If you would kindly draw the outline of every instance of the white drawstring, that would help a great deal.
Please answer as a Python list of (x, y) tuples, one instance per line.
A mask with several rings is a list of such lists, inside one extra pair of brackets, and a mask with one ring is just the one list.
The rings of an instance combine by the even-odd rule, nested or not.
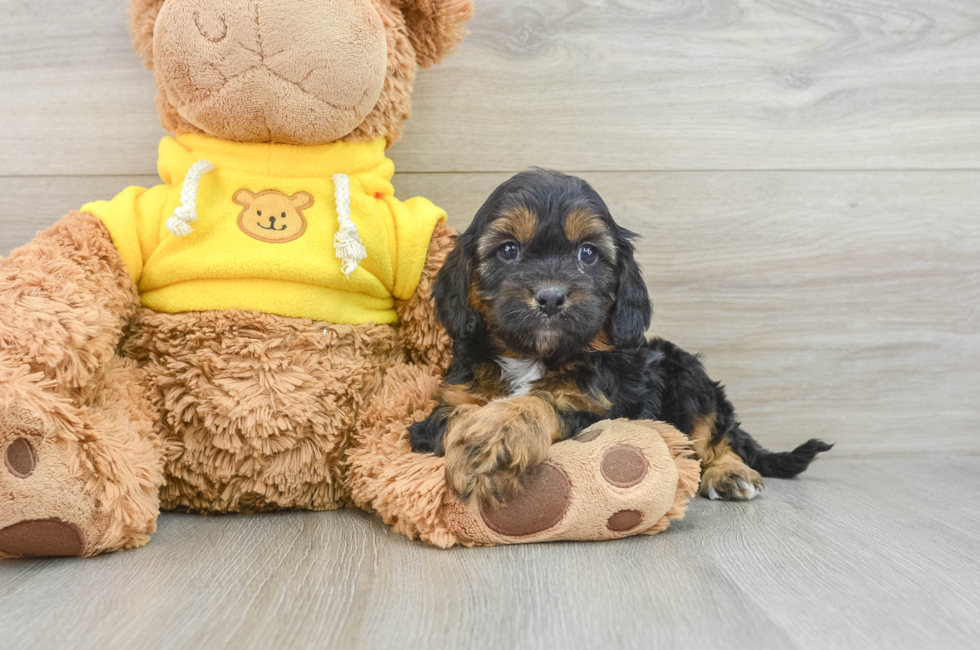
[[(350, 197), (350, 180), (346, 174), (338, 173), (331, 176), (335, 186), (335, 201), (339, 227), (335, 237), (335, 256), (342, 261), (342, 271), (348, 278), (367, 255), (367, 251), (351, 218)], [(199, 185), (203, 175), (214, 170), (214, 164), (206, 160), (198, 160), (188, 171), (185, 177), (180, 196), (181, 203), (175, 210), (164, 226), (175, 236), (188, 236), (194, 229), (189, 225), (197, 220), (197, 204)]]
[(180, 196), (181, 204), (174, 210), (173, 214), (167, 221), (164, 227), (175, 236), (185, 236), (190, 234), (194, 229), (189, 225), (197, 220), (197, 203), (199, 184), (203, 175), (215, 169), (214, 164), (206, 160), (199, 160), (191, 166), (185, 177)]
[(335, 254), (342, 262), (341, 270), (348, 278), (358, 266), (359, 262), (367, 257), (367, 251), (360, 238), (356, 225), (351, 221), (350, 198), (350, 183), (349, 178), (346, 174), (338, 173), (331, 176), (335, 186), (335, 200), (339, 229), (335, 236)]

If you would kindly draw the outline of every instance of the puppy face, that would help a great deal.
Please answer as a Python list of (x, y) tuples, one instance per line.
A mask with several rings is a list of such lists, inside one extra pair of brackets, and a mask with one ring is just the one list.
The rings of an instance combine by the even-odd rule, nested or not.
[(633, 257), (632, 234), (616, 225), (599, 195), (583, 180), (548, 170), (530, 169), (503, 183), (490, 197), (462, 236), (437, 279), (434, 294), (440, 318), (454, 340), (469, 337), (483, 329), (504, 353), (520, 357), (559, 358), (608, 344), (625, 345), (640, 344), (651, 314), (647, 292)]
[(548, 357), (576, 352), (599, 335), (615, 297), (616, 281), (615, 274), (616, 248), (610, 228), (588, 204), (553, 205), (541, 200), (507, 207), (493, 216), (477, 241), (477, 252), (469, 299), (470, 305), (483, 315), (492, 332), (498, 336), (509, 350), (523, 356)]

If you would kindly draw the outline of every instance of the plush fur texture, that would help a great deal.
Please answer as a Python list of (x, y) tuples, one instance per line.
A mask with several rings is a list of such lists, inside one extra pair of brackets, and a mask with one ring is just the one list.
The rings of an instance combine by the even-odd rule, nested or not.
[[(440, 223), (433, 237), (421, 283), (415, 296), (396, 305), (402, 324), (347, 326), (240, 311), (163, 314), (140, 308), (137, 291), (104, 225), (94, 216), (74, 211), (0, 264), (0, 556), (63, 554), (85, 556), (144, 545), (153, 531), (160, 506), (204, 512), (248, 512), (283, 508), (330, 509), (350, 504), (347, 457), (357, 415), (381, 388), (387, 369), (409, 362), (447, 363), (450, 344), (433, 312), (429, 291), (451, 245), (452, 230)], [(384, 42), (381, 91), (364, 120), (340, 134), (333, 126), (302, 132), (302, 141), (398, 139), (410, 109), (410, 96), (416, 68), (443, 57), (463, 36), (461, 23), (473, 10), (469, 1), (351, 0), (346, 6), (323, 6), (352, 24), (319, 28), (358, 31), (374, 13)], [(259, 37), (271, 35), (317, 49), (317, 34), (299, 38), (283, 31), (295, 20), (256, 26), (207, 12), (225, 4), (175, 0), (131, 0), (133, 44), (150, 68), (155, 62), (153, 44), (161, 14), (198, 8), (197, 20), (170, 22), (167, 29), (193, 29), (217, 47), (224, 24)], [(208, 125), (185, 110), (193, 78), (175, 78), (191, 71), (172, 60), (154, 71), (161, 91), (157, 99), (163, 126), (175, 134), (199, 132)], [(316, 57), (295, 56), (281, 73), (293, 79)], [(258, 9), (281, 12), (286, 3), (258, 0)], [(348, 79), (359, 79), (364, 70), (353, 64)], [(347, 83), (338, 78), (320, 80), (328, 86)], [(180, 55), (178, 48), (165, 52), (172, 59)]]
[(441, 61), (467, 35), (463, 24), (473, 16), (473, 3), (467, 0), (392, 0), (393, 7), (399, 10), (404, 17), (407, 30), (419, 67), (427, 68)]
[[(472, 0), (362, 0), (374, 10), (382, 22), (387, 53), (387, 67), (379, 97), (361, 123), (348, 133), (338, 135), (328, 126), (318, 133), (310, 132), (308, 120), (298, 120), (296, 133), (290, 132), (291, 140), (305, 144), (320, 144), (340, 138), (351, 141), (370, 141), (383, 136), (390, 145), (401, 138), (403, 123), (411, 114), (411, 95), (417, 67), (428, 67), (442, 60), (466, 35), (464, 24), (473, 14)], [(160, 89), (156, 102), (163, 126), (167, 131), (178, 135), (188, 133), (204, 133), (203, 124), (189, 120), (186, 111), (181, 111), (166, 90), (173, 83), (172, 74), (155, 67), (154, 47), (154, 26), (165, 0), (131, 0), (131, 28), (134, 46), (148, 67), (155, 68), (155, 81)], [(275, 26), (263, 25), (259, 33), (271, 41), (277, 36), (285, 39), (290, 36), (266, 32)], [(288, 77), (300, 80), (306, 75), (297, 73)], [(251, 116), (243, 116), (247, 124), (254, 121)], [(222, 122), (228, 117), (221, 115)]]
[[(453, 340), (453, 358), (436, 396), (438, 405), (428, 417), (410, 427), (413, 450), (444, 454), (448, 484), (461, 499), (493, 504), (519, 493), (526, 476), (545, 460), (550, 444), (573, 436), (600, 419), (619, 418), (666, 421), (692, 437), (705, 471), (701, 490), (706, 496), (731, 500), (751, 499), (763, 489), (761, 474), (786, 477), (803, 471), (816, 454), (831, 446), (814, 439), (791, 452), (769, 453), (742, 429), (721, 385), (710, 380), (699, 360), (663, 339), (644, 340), (652, 312), (648, 292), (634, 257), (633, 234), (617, 225), (598, 193), (580, 178), (533, 168), (504, 182), (487, 200), (445, 263), (433, 288), (439, 314)], [(513, 368), (522, 364), (539, 368), (530, 380), (515, 382)]]
[(163, 483), (162, 448), (153, 424), (156, 415), (143, 390), (141, 373), (133, 362), (116, 358), (115, 348), (127, 318), (137, 310), (137, 294), (103, 225), (95, 218), (75, 212), (0, 262), (0, 450), (8, 448), (13, 439), (26, 439), (38, 461), (36, 471), (23, 480), (0, 468), (0, 529), (17, 521), (60, 518), (80, 528), (85, 539), (80, 555), (144, 545), (153, 531), (159, 507), (158, 490)]
[[(0, 371), (0, 451), (23, 437), (37, 456), (38, 472), (23, 480), (0, 467), (0, 500), (9, 505), (0, 514), (0, 531), (17, 523), (57, 518), (79, 529), (85, 542), (79, 556), (142, 546), (153, 532), (159, 507), (206, 512), (249, 512), (282, 508), (331, 509), (349, 504), (346, 455), (358, 411), (380, 388), (386, 371), (413, 358), (448, 363), (448, 340), (433, 312), (429, 291), (451, 243), (452, 229), (440, 223), (430, 246), (430, 255), (417, 294), (398, 305), (403, 325), (345, 326), (241, 311), (165, 314), (137, 308), (135, 291), (103, 225), (90, 215), (74, 213), (2, 262), (6, 285), (0, 293), (9, 306), (0, 311), (5, 354)], [(22, 329), (28, 317), (35, 337)], [(55, 282), (57, 277), (68, 278), (75, 286)]]
[[(352, 497), (356, 505), (379, 514), (396, 531), (440, 547), (492, 545), (574, 539), (611, 539), (638, 534), (656, 534), (683, 516), (687, 503), (698, 490), (699, 466), (687, 437), (665, 423), (619, 421), (602, 421), (583, 433), (582, 440), (570, 440), (548, 447), (547, 464), (568, 479), (565, 491), (557, 496), (555, 517), (535, 527), (531, 519), (541, 503), (553, 498), (542, 485), (533, 484), (506, 515), (524, 531), (502, 531), (501, 517), (476, 503), (462, 503), (446, 484), (444, 459), (436, 455), (412, 453), (406, 432), (407, 426), (429, 413), (437, 403), (431, 398), (440, 381), (441, 369), (417, 365), (406, 365), (391, 369), (380, 392), (361, 415), (358, 426), (360, 434), (349, 452)], [(649, 469), (638, 483), (621, 488), (610, 484), (598, 469), (611, 451), (625, 448), (642, 456)], [(618, 513), (629, 513), (635, 518), (632, 526), (616, 531), (608, 523)]]
[(162, 6), (154, 26), (153, 59), (161, 90), (185, 120), (213, 136), (240, 142), (273, 142), (291, 144), (320, 144), (334, 141), (351, 132), (373, 108), (378, 99), (386, 71), (386, 42), (382, 20), (369, 0), (309, 3), (302, 0), (283, 0), (250, 3), (244, 12), (242, 3), (231, 0), (172, 0)]
[(431, 296), (436, 277), (453, 247), (456, 235), (455, 231), (445, 223), (438, 223), (434, 229), (421, 279), (415, 294), (409, 300), (397, 302), (396, 309), (401, 325), (400, 330), (401, 340), (409, 353), (411, 361), (416, 364), (434, 366), (443, 370), (448, 366), (452, 354), (451, 341), (435, 312)]
[[(57, 518), (80, 528), (84, 542), (77, 554), (86, 556), (145, 545), (154, 529), (159, 507), (158, 491), (163, 483), (162, 448), (153, 427), (155, 415), (140, 385), (139, 372), (133, 362), (112, 359), (99, 373), (86, 399), (69, 399), (52, 390), (51, 383), (23, 369), (0, 369), (0, 447), (7, 449), (12, 439), (26, 438), (38, 459), (36, 471), (24, 480), (0, 470), (0, 501), (5, 505), (0, 516), (0, 529), (17, 522)], [(0, 546), (0, 557), (10, 555)]]
[(138, 306), (138, 295), (106, 230), (97, 218), (73, 211), (58, 223), (41, 233), (30, 243), (13, 251), (8, 259), (0, 259), (0, 361), (7, 369), (23, 365), (52, 381), (55, 389), (64, 394), (84, 389), (112, 357), (124, 326)]
[(140, 362), (147, 374), (151, 400), (160, 414), (159, 427), (167, 447), (166, 465), (167, 485), (161, 494), (163, 507), (200, 511), (245, 512), (288, 508), (331, 509), (347, 504), (344, 452), (349, 443), (355, 416), (364, 398), (377, 389), (386, 368), (406, 360), (394, 327), (379, 325), (345, 326), (243, 311), (167, 314), (140, 310), (123, 345), (123, 352)]

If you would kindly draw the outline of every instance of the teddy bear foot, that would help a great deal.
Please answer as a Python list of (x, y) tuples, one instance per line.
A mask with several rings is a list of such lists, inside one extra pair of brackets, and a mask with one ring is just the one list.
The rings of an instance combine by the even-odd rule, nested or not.
[(682, 516), (687, 502), (697, 490), (699, 466), (692, 456), (688, 440), (674, 428), (659, 422), (617, 420), (600, 422), (581, 433), (577, 438), (553, 445), (547, 460), (530, 474), (521, 493), (503, 504), (483, 507), (455, 502), (446, 511), (449, 526), (464, 544), (495, 544), (569, 540), (591, 540), (614, 539), (642, 533), (651, 534), (664, 530), (671, 521)]
[(81, 556), (91, 554), (94, 542), (102, 537), (107, 523), (98, 515), (96, 504), (86, 493), (84, 482), (72, 470), (72, 457), (69, 442), (57, 440), (55, 435), (47, 430), (41, 418), (28, 408), (15, 404), (0, 408), (0, 551), (0, 557), (45, 556)]

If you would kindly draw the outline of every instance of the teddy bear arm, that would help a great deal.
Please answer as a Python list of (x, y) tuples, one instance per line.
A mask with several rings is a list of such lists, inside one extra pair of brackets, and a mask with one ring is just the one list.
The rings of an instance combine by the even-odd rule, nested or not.
[(432, 395), (441, 380), (436, 368), (408, 364), (392, 367), (378, 395), (361, 412), (353, 445), (348, 454), (352, 499), (356, 505), (381, 516), (395, 531), (440, 547), (507, 544), (563, 540), (597, 540), (660, 532), (683, 516), (687, 504), (698, 490), (700, 467), (688, 438), (664, 422), (605, 420), (591, 426), (575, 437), (550, 446), (545, 461), (527, 476), (523, 491), (505, 504), (485, 506), (461, 502), (447, 486), (444, 457), (412, 452), (407, 431), (411, 423), (424, 419), (435, 405)]
[(93, 215), (74, 211), (46, 230), (39, 232), (33, 241), (13, 251), (9, 258), (0, 258), (0, 367), (13, 368), (25, 366), (51, 380), (62, 390), (76, 389), (89, 383), (113, 357), (125, 324), (135, 312), (139, 301), (136, 288), (105, 226)]
[(443, 222), (437, 222), (428, 249), (425, 265), (418, 285), (414, 293), (409, 299), (397, 303), (396, 308), (401, 324), (401, 338), (413, 362), (420, 364), (431, 365), (445, 371), (451, 358), (452, 348), (450, 339), (439, 321), (432, 296), (432, 291), (436, 276), (454, 246), (455, 230)]

